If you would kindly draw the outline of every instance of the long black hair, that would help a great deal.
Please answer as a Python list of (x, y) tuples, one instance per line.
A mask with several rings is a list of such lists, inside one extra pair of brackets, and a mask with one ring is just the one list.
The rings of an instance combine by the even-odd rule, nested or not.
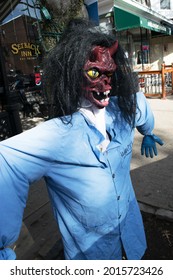
[[(43, 87), (49, 107), (50, 118), (71, 115), (79, 109), (82, 92), (83, 76), (83, 71), (85, 62), (89, 58), (92, 48), (97, 45), (105, 47), (110, 47), (116, 40), (116, 35), (108, 34), (98, 27), (95, 27), (93, 23), (87, 20), (79, 19), (71, 20), (56, 46), (48, 55), (45, 61), (43, 71)], [(117, 51), (113, 57), (117, 65), (117, 69), (114, 76), (112, 78), (112, 95), (118, 96), (118, 103), (124, 117), (129, 124), (133, 125), (134, 123), (136, 104), (136, 83), (127, 59), (121, 46), (119, 44)]]

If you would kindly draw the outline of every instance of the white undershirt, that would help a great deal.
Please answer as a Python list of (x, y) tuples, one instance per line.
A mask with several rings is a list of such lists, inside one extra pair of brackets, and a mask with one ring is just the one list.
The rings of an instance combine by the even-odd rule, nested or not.
[(104, 140), (97, 146), (100, 151), (103, 152), (105, 151), (107, 147), (110, 142), (109, 138), (106, 131), (105, 112), (105, 108), (99, 109), (87, 99), (83, 99), (82, 102), (81, 107), (79, 110), (85, 118), (89, 120), (101, 133), (104, 136), (105, 140)]

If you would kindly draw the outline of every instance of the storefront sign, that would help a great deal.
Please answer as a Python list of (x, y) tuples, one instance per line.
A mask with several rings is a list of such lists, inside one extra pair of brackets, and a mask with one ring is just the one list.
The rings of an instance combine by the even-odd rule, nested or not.
[(114, 6), (115, 24), (117, 31), (126, 30), (133, 28), (145, 28), (153, 31), (162, 33), (167, 35), (171, 35), (171, 28), (160, 23), (158, 23), (143, 17), (126, 11), (118, 8)]
[(20, 55), (22, 59), (23, 58), (29, 58), (34, 57), (32, 58), (36, 57), (41, 54), (39, 47), (41, 46), (32, 43), (28, 43), (24, 42), (25, 43), (21, 43), (17, 44), (15, 43), (11, 45), (11, 50), (14, 55)]

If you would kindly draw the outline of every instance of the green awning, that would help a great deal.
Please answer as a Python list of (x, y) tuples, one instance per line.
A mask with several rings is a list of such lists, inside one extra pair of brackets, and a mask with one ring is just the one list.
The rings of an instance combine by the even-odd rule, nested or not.
[(128, 12), (116, 7), (114, 7), (114, 14), (116, 30), (118, 31), (141, 27), (147, 29), (152, 30), (156, 32), (165, 33), (163, 34), (171, 35), (171, 28), (163, 25), (159, 23), (153, 21), (140, 16), (138, 16), (129, 12)]

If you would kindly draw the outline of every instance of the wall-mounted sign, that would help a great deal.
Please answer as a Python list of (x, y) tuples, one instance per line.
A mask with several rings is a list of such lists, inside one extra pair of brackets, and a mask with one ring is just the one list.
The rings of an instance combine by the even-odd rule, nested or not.
[(11, 45), (11, 50), (14, 55), (18, 55), (22, 58), (21, 59), (29, 58), (33, 58), (36, 57), (41, 54), (41, 52), (39, 48), (41, 46), (31, 43), (23, 42), (25, 43), (15, 43)]

